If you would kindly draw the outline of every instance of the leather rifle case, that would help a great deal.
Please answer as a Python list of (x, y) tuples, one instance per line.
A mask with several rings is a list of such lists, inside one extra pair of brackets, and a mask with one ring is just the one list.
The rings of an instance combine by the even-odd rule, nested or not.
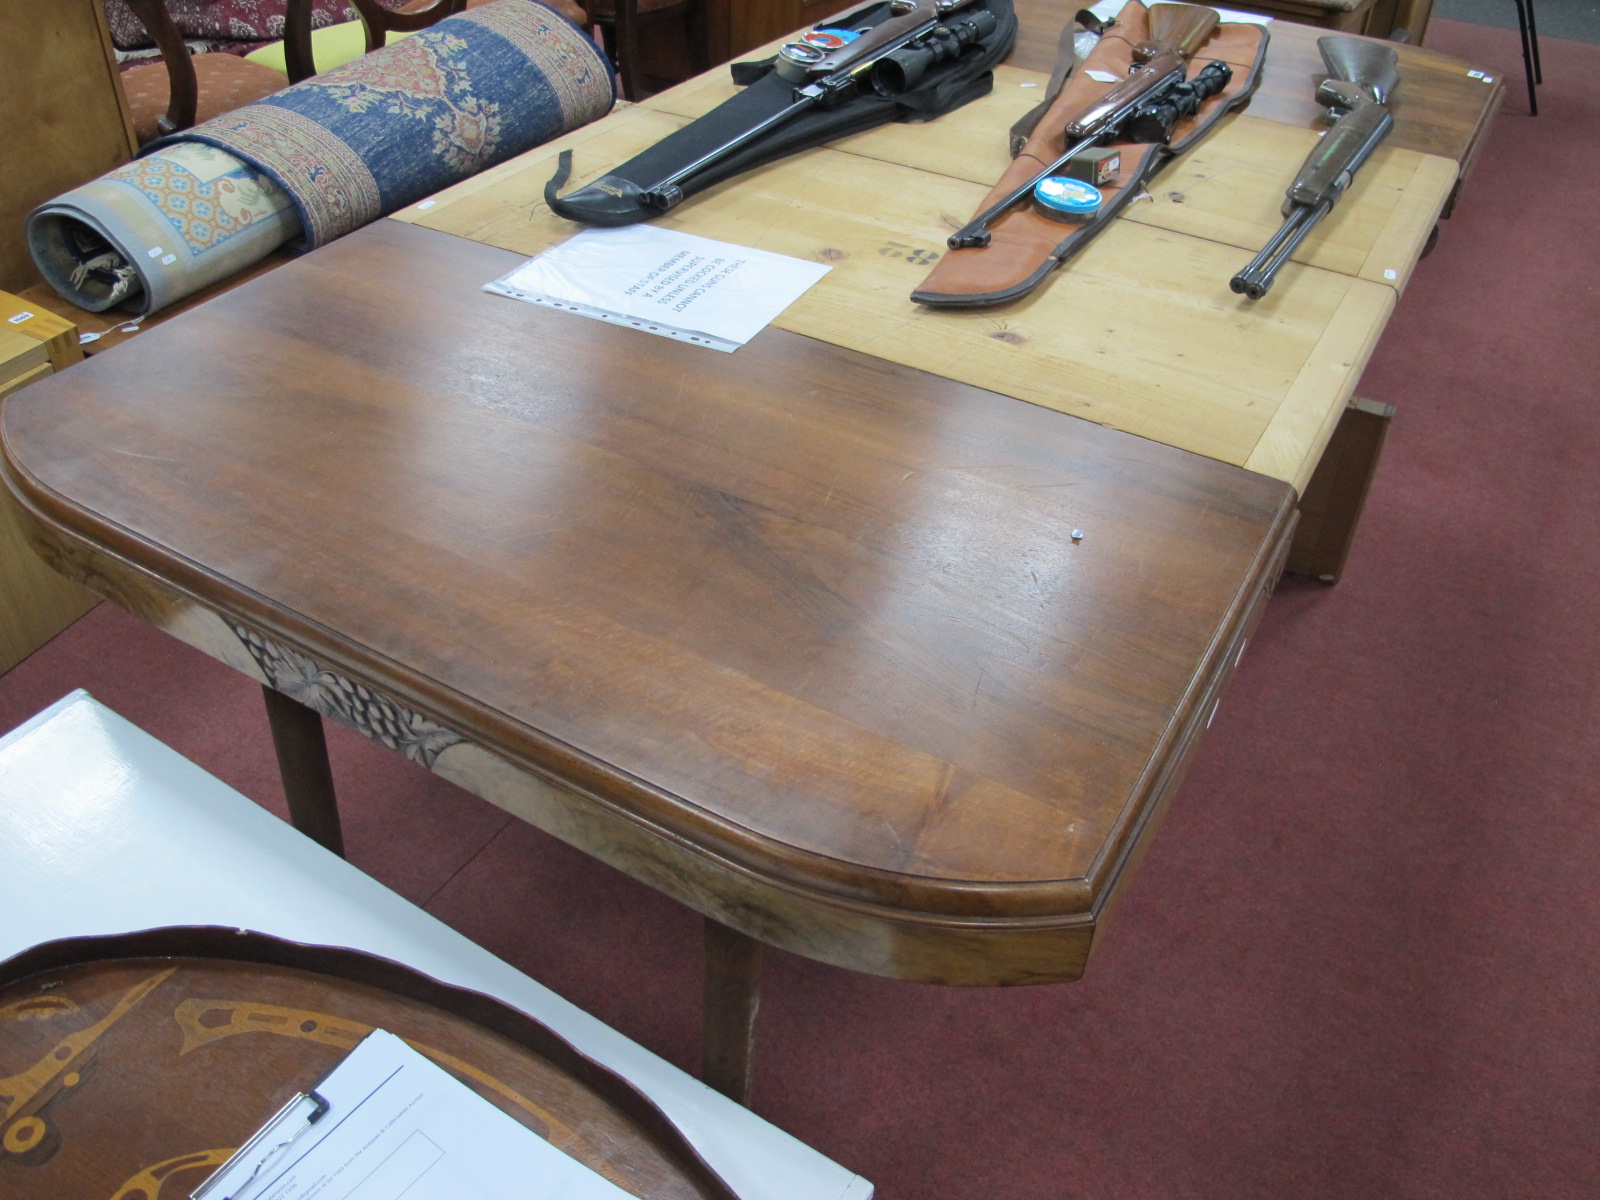
[[(993, 17), (992, 28), (948, 61), (936, 62), (906, 90), (885, 96), (864, 85), (839, 104), (817, 106), (783, 123), (675, 185), (685, 198), (731, 177), (805, 149), (893, 121), (928, 121), (986, 94), (992, 88), (992, 69), (1010, 50), (1018, 27), (1011, 0), (974, 0), (944, 14), (941, 22), (952, 27), (985, 11)], [(665, 210), (643, 199), (657, 184), (794, 104), (797, 84), (777, 74), (776, 59), (731, 64), (733, 79), (743, 90), (716, 108), (673, 133), (599, 179), (562, 197), (557, 195), (567, 177), (571, 157), (564, 155), (556, 176), (547, 184), (545, 197), (554, 213), (572, 221), (599, 226), (623, 226), (651, 219)], [(820, 28), (867, 30), (893, 15), (890, 3), (879, 2), (822, 23)]]
[[(1104, 198), (1097, 214), (1083, 225), (1067, 225), (1036, 213), (1027, 199), (991, 222), (987, 246), (948, 250), (910, 298), (928, 306), (973, 307), (997, 304), (1023, 297), (1109, 225), (1165, 163), (1197, 142), (1228, 112), (1242, 105), (1258, 85), (1269, 36), (1264, 25), (1223, 22), (1199, 45), (1188, 62), (1187, 78), (1193, 80), (1212, 61), (1227, 62), (1233, 73), (1223, 89), (1203, 100), (1194, 115), (1179, 118), (1167, 143), (1136, 142), (1111, 136), (1099, 143), (1121, 152), (1118, 173), (1099, 187)], [(1139, 0), (1131, 0), (1070, 78), (1017, 157), (976, 211), (980, 214), (1024, 185), (1066, 153), (1063, 133), (1068, 124), (1107, 93), (1115, 80), (1125, 79), (1135, 61), (1133, 50), (1150, 36), (1149, 12)]]

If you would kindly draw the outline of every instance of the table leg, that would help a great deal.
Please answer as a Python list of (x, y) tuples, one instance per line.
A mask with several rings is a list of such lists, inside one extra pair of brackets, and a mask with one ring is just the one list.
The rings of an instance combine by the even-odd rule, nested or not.
[(742, 1105), (748, 1102), (752, 1083), (755, 1022), (760, 1001), (759, 974), (764, 944), (707, 916), (704, 923), (705, 971), (702, 1078), (705, 1083)]
[(263, 694), (292, 824), (297, 829), (340, 857), (344, 856), (342, 833), (321, 715), (269, 686), (263, 685)]
[(1343, 569), (1394, 411), (1392, 406), (1356, 397), (1347, 405), (1299, 504), (1300, 516), (1285, 569), (1292, 573), (1309, 576), (1330, 584), (1336, 582)]

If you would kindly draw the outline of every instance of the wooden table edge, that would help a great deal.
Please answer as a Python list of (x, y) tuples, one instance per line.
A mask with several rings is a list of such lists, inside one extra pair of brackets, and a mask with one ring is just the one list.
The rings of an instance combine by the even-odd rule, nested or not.
[[(1296, 517), (1293, 490), (1283, 484), (1275, 519), (1188, 688), (1091, 870), (1083, 878), (1004, 882), (936, 880), (845, 863), (759, 835), (590, 758), (374, 653), (351, 654), (352, 644), (257, 594), (84, 509), (48, 487), (17, 460), (0, 424), (0, 477), (12, 491), (29, 542), (56, 571), (266, 684), (271, 680), (191, 632), (197, 612), (233, 629), (271, 639), (447, 730), (473, 730), (464, 740), (504, 766), (507, 777), (471, 791), (743, 934), (804, 955), (869, 973), (958, 984), (1045, 982), (1079, 977), (1104, 914), (1130, 875), (1177, 785), (1283, 565)], [(531, 743), (546, 756), (537, 760), (515, 747)], [(448, 779), (448, 764), (425, 764)]]

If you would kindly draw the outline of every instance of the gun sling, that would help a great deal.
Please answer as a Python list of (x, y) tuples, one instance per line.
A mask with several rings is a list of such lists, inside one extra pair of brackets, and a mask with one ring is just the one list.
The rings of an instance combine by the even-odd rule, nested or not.
[[(992, 28), (950, 60), (934, 64), (905, 91), (884, 97), (867, 85), (836, 106), (820, 105), (776, 125), (747, 144), (693, 172), (674, 186), (685, 196), (787, 155), (892, 121), (928, 121), (986, 94), (992, 88), (992, 68), (1010, 50), (1018, 27), (1010, 0), (975, 0), (945, 14), (943, 24), (955, 26), (985, 11), (993, 17)], [(744, 86), (741, 92), (593, 182), (564, 196), (556, 195), (567, 179), (563, 170), (547, 186), (546, 199), (553, 211), (566, 219), (598, 226), (622, 226), (650, 219), (664, 211), (646, 198), (656, 185), (795, 104), (797, 84), (777, 74), (772, 60), (732, 65), (734, 82)], [(890, 3), (876, 3), (824, 24), (834, 28), (867, 29), (892, 16)]]
[[(1224, 114), (1243, 104), (1258, 84), (1268, 41), (1267, 28), (1250, 23), (1219, 24), (1189, 59), (1187, 78), (1193, 81), (1209, 63), (1219, 60), (1232, 67), (1232, 76), (1221, 90), (1203, 101), (1193, 115), (1179, 118), (1168, 143), (1142, 143), (1111, 136), (1103, 143), (1121, 151), (1119, 174), (1101, 187), (1104, 199), (1098, 214), (1085, 224), (1069, 227), (1038, 214), (1022, 203), (989, 223), (990, 239), (987, 246), (949, 250), (910, 298), (930, 306), (985, 306), (1017, 299), (1031, 292), (1058, 266), (1078, 252), (1140, 194), (1146, 181), (1167, 161), (1200, 140)], [(1025, 184), (1063, 154), (1066, 125), (1110, 91), (1114, 84), (1094, 79), (1090, 73), (1103, 73), (1123, 80), (1134, 62), (1134, 49), (1150, 37), (1149, 11), (1137, 0), (1131, 0), (1078, 68), (1034, 130), (1025, 147), (977, 209), (980, 214)]]

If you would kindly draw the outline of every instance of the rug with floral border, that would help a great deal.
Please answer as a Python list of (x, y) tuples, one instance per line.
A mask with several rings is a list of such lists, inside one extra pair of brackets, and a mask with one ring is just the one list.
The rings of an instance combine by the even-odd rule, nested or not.
[(607, 61), (589, 37), (560, 15), (534, 0), (496, 0), (216, 119), (149, 144), (146, 153), (180, 142), (200, 142), (225, 150), (275, 180), (291, 197), (302, 220), (304, 246), (312, 248), (607, 113), (616, 100), (615, 81)]

